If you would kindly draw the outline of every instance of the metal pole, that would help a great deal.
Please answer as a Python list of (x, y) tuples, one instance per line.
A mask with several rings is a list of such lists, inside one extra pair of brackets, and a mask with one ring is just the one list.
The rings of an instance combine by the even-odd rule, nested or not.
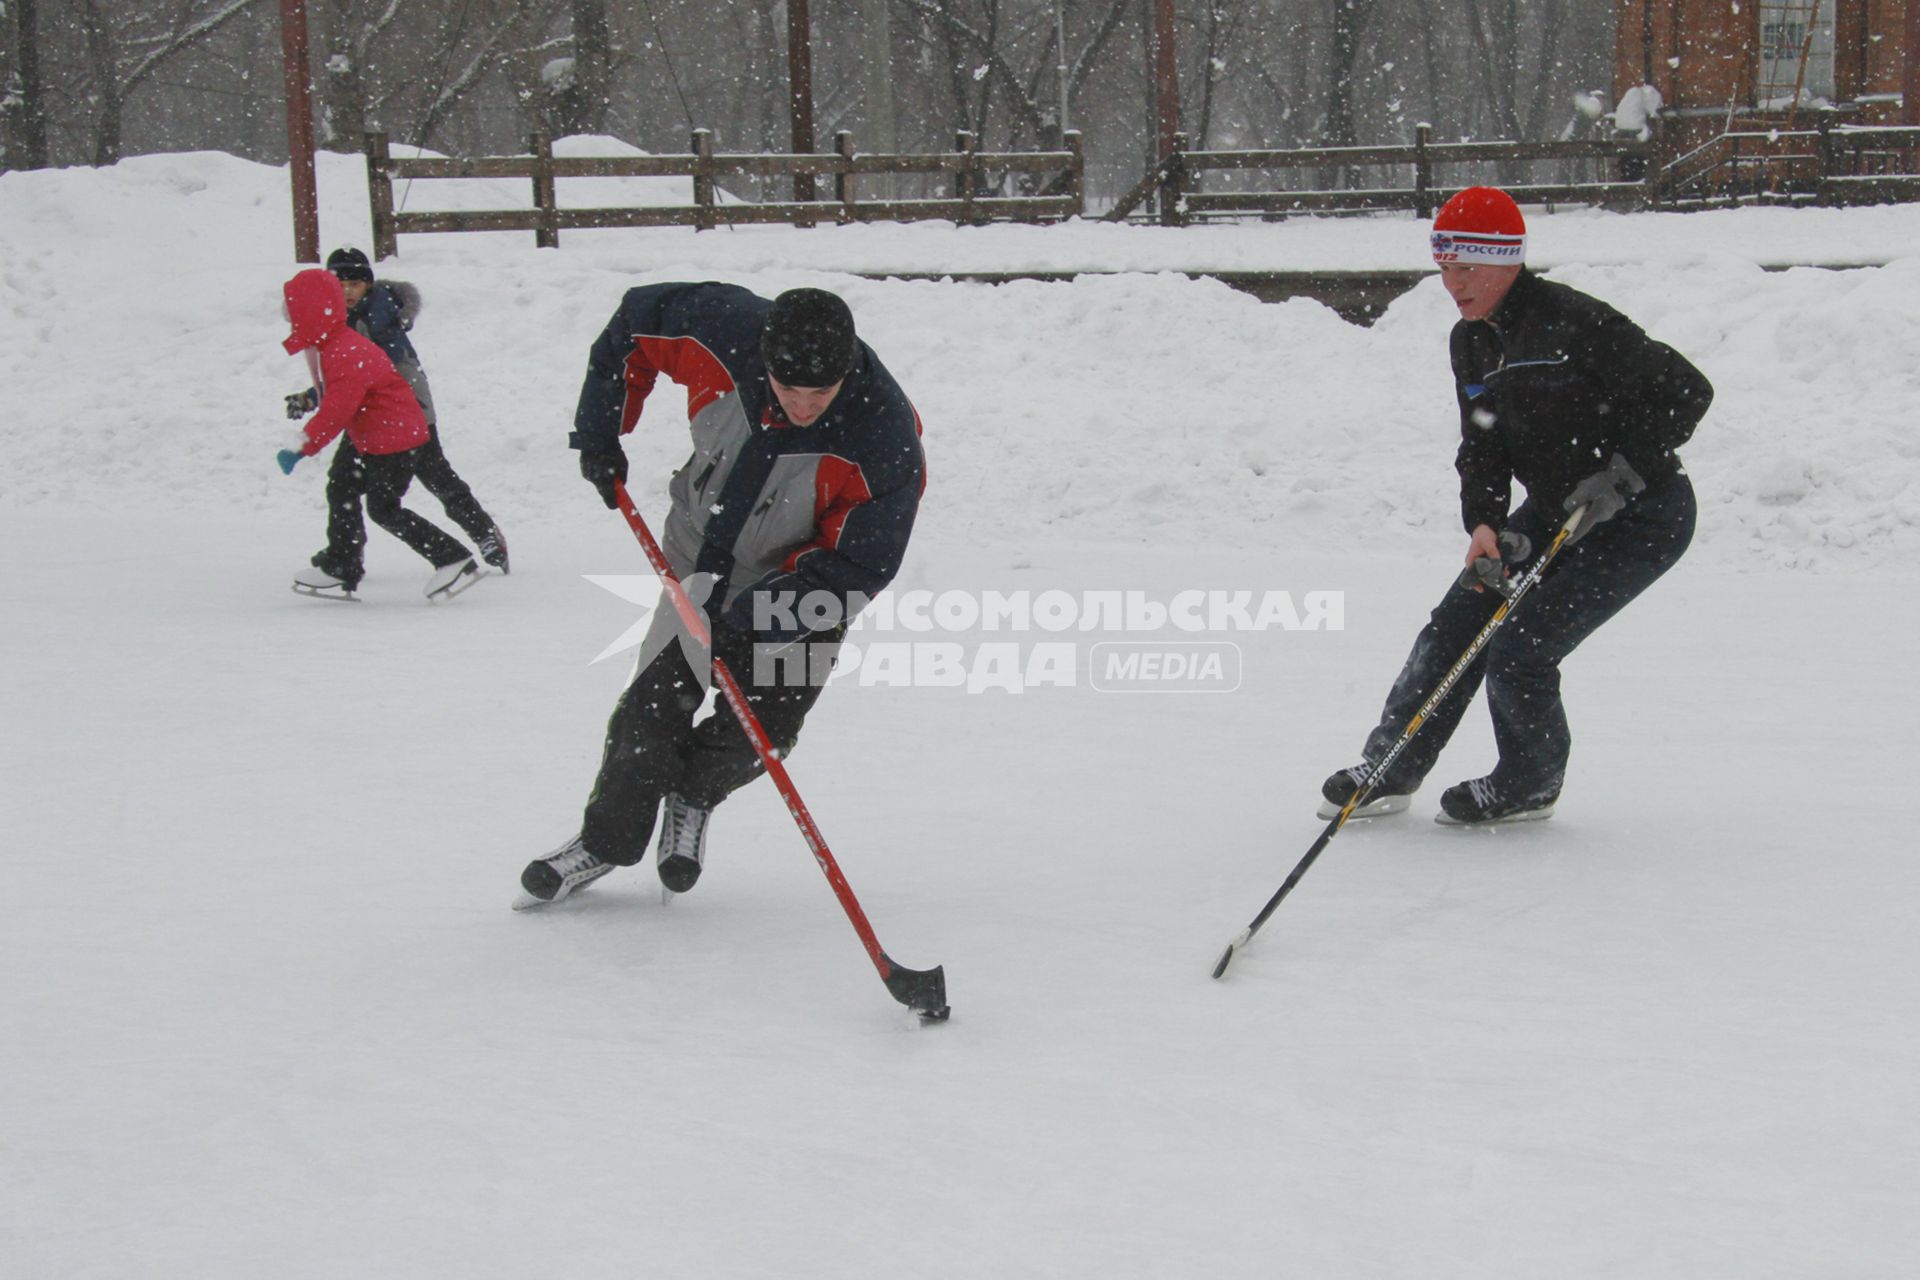
[[(810, 154), (815, 150), (811, 76), (810, 19), (810, 0), (787, 0), (789, 45), (790, 103), (792, 121), (791, 149), (794, 154)], [(798, 201), (811, 201), (816, 197), (813, 175), (796, 174), (794, 178), (794, 198)]]
[(320, 262), (307, 29), (304, 0), (281, 0), (281, 20), (295, 255), (296, 261), (316, 264)]

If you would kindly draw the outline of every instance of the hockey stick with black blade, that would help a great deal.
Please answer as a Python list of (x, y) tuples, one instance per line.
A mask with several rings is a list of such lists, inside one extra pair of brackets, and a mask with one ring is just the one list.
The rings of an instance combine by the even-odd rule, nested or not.
[[(712, 675), (786, 805), (892, 997), (929, 1022), (945, 1021), (949, 1014), (942, 966), (918, 971), (900, 966), (887, 955), (738, 682), (723, 661), (715, 654), (712, 660)], [(622, 480), (613, 482), (619, 506), (687, 629), (701, 647), (711, 652), (711, 639), (704, 613), (694, 606), (633, 502)]]
[(1587, 506), (1580, 506), (1568, 517), (1547, 549), (1535, 563), (1511, 583), (1500, 606), (1410, 720), (1397, 741), (1354, 792), (1252, 922), (1229, 944), (1211, 973), (1214, 979), (1220, 979), (1241, 949), (1246, 947), (1350, 818), (1366, 802), (1371, 791), (1458, 682), (1577, 529), (1587, 513)]

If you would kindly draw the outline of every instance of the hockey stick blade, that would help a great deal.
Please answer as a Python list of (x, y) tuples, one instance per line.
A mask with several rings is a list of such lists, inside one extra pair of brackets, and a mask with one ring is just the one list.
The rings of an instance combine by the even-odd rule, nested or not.
[(1210, 975), (1215, 979), (1220, 979), (1224, 974), (1241, 947), (1251, 940), (1252, 930), (1245, 930), (1231, 942), (1223, 953)]
[(939, 966), (924, 971), (904, 968), (883, 954), (889, 969), (883, 981), (891, 995), (900, 1003), (912, 1009), (926, 1022), (940, 1022), (948, 1019), (950, 1012), (946, 997), (943, 967)]

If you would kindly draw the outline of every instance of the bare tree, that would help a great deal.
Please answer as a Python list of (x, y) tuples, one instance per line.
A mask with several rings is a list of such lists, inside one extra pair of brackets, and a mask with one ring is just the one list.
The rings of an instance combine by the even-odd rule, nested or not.
[[(953, 100), (966, 127), (983, 136), (989, 132), (997, 88), (1008, 123), (1004, 134), (1010, 143), (1044, 138), (1053, 109), (1042, 101), (1053, 96), (1042, 89), (1057, 72), (1057, 28), (1049, 5), (1027, 5), (1024, 13), (1004, 16), (1000, 0), (979, 0), (976, 13), (969, 15), (958, 0), (897, 0), (938, 32), (948, 67)], [(1083, 88), (1106, 47), (1138, 0), (1094, 0), (1072, 6), (1071, 28), (1085, 32), (1084, 40), (1068, 61), (1068, 102)]]
[(1205, 149), (1212, 134), (1217, 105), (1233, 69), (1234, 55), (1252, 7), (1248, 0), (1206, 0), (1203, 17), (1197, 24), (1199, 31), (1199, 74), (1197, 78), (1199, 89), (1198, 120), (1192, 132), (1197, 147)]
[(165, 16), (148, 9), (108, 14), (101, 0), (75, 0), (75, 16), (85, 42), (89, 97), (93, 106), (92, 135), (92, 164), (109, 166), (119, 159), (127, 100), (166, 63), (201, 44), (264, 0), (184, 0)]
[(326, 53), (320, 85), (320, 144), (330, 150), (350, 152), (360, 149), (374, 103), (370, 96), (368, 68), (376, 50), (385, 46), (393, 37), (402, 0), (325, 0), (321, 21), (325, 24), (324, 46)]
[(543, 75), (549, 128), (555, 135), (604, 134), (610, 106), (610, 91), (614, 53), (605, 0), (570, 0), (570, 57), (549, 64), (550, 74)]
[(38, 0), (0, 0), (0, 32), (5, 36), (5, 47), (0, 49), (0, 169), (40, 169), (48, 164), (47, 110), (45, 85), (41, 70)]

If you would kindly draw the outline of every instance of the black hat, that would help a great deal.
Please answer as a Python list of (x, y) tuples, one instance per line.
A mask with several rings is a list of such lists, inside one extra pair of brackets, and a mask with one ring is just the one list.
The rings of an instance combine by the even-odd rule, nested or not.
[(342, 247), (334, 251), (327, 257), (326, 268), (342, 282), (355, 281), (373, 282), (374, 274), (370, 263), (364, 252), (352, 247)]
[(772, 377), (787, 386), (811, 389), (829, 387), (841, 381), (853, 369), (858, 353), (853, 317), (846, 303), (839, 296), (819, 289), (804, 288), (787, 291), (775, 299), (766, 319), (761, 341), (762, 356)]

